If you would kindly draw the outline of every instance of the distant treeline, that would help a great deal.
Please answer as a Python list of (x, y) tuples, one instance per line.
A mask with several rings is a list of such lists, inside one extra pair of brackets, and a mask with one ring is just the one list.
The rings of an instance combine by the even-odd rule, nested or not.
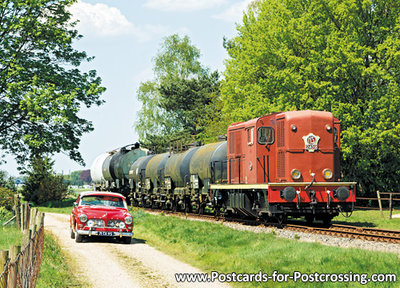
[(80, 170), (72, 172), (71, 173), (70, 175), (64, 175), (64, 182), (68, 184), (73, 186), (77, 186), (90, 185), (92, 179), (90, 175), (90, 169), (86, 170)]

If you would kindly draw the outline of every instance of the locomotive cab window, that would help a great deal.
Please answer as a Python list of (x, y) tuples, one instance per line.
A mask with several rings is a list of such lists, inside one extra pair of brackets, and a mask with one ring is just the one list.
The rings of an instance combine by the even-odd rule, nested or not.
[(248, 141), (248, 146), (250, 146), (254, 144), (254, 127), (250, 127), (252, 128), (247, 128), (247, 137), (248, 139), (247, 143)]
[(271, 127), (259, 127), (257, 130), (257, 142), (262, 145), (270, 145), (274, 143), (274, 129)]

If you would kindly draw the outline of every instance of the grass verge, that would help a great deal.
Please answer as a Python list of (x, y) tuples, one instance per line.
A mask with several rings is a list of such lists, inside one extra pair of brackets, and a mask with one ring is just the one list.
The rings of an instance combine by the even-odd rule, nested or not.
[(87, 284), (80, 281), (74, 274), (72, 270), (68, 265), (70, 261), (61, 249), (60, 247), (54, 239), (50, 232), (45, 231), (44, 253), (43, 255), (41, 267), (36, 287), (41, 288), (41, 287), (46, 288), (83, 287), (87, 287)]
[[(348, 249), (326, 246), (316, 243), (306, 243), (293, 240), (278, 238), (274, 234), (255, 233), (230, 229), (221, 224), (186, 220), (174, 217), (149, 215), (138, 209), (134, 213), (135, 221), (135, 237), (143, 239), (149, 244), (159, 249), (207, 272), (216, 271), (223, 273), (258, 273), (260, 270), (270, 275), (276, 270), (281, 273), (291, 273), (298, 271), (305, 273), (361, 273), (395, 273), (400, 278), (400, 267), (397, 254), (382, 253), (357, 249)], [(292, 282), (284, 283), (254, 283), (239, 283), (233, 284), (239, 287), (322, 287), (337, 287), (339, 283), (296, 283)], [(375, 285), (371, 283), (367, 286), (392, 287), (398, 287), (398, 283), (382, 283)], [(343, 287), (359, 287), (360, 283), (341, 283)]]
[[(346, 218), (341, 215), (334, 218), (332, 223), (343, 224), (348, 224), (356, 226), (365, 227), (369, 227), (385, 229), (394, 230), (400, 230), (400, 218), (395, 218), (389, 219), (389, 212), (384, 210), (384, 218), (381, 217), (380, 211), (376, 210), (355, 210), (350, 218)], [(398, 214), (398, 211), (393, 214)]]

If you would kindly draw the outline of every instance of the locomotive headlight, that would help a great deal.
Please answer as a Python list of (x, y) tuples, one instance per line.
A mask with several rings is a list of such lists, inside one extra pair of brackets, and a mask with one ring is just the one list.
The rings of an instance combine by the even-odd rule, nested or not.
[(83, 214), (82, 213), (79, 217), (80, 222), (85, 223), (88, 219), (87, 215)]
[(343, 186), (337, 189), (334, 194), (334, 197), (342, 201), (346, 200), (350, 196), (350, 192), (348, 188)]
[(294, 180), (297, 180), (301, 178), (301, 174), (299, 170), (295, 169), (294, 169), (291, 171), (291, 175)]
[(332, 171), (329, 169), (327, 168), (323, 170), (323, 177), (327, 180), (328, 180), (332, 179), (333, 175)]
[(134, 219), (130, 216), (127, 216), (125, 219), (125, 223), (128, 225), (132, 224), (133, 220)]

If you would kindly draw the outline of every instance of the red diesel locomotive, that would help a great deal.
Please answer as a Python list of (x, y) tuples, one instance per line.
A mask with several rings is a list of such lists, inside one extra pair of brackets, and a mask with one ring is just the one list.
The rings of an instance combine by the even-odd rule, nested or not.
[(275, 217), (279, 222), (283, 222), (289, 216), (299, 217), (304, 216), (311, 223), (314, 219), (323, 220), (326, 224), (341, 212), (350, 212), (354, 209), (356, 182), (340, 182), (340, 122), (330, 112), (314, 111), (290, 111), (261, 117), (245, 122), (235, 123), (228, 127), (227, 152), (227, 183), (209, 185), (211, 190), (217, 190), (222, 193), (227, 203), (226, 207), (227, 211), (264, 218)]

